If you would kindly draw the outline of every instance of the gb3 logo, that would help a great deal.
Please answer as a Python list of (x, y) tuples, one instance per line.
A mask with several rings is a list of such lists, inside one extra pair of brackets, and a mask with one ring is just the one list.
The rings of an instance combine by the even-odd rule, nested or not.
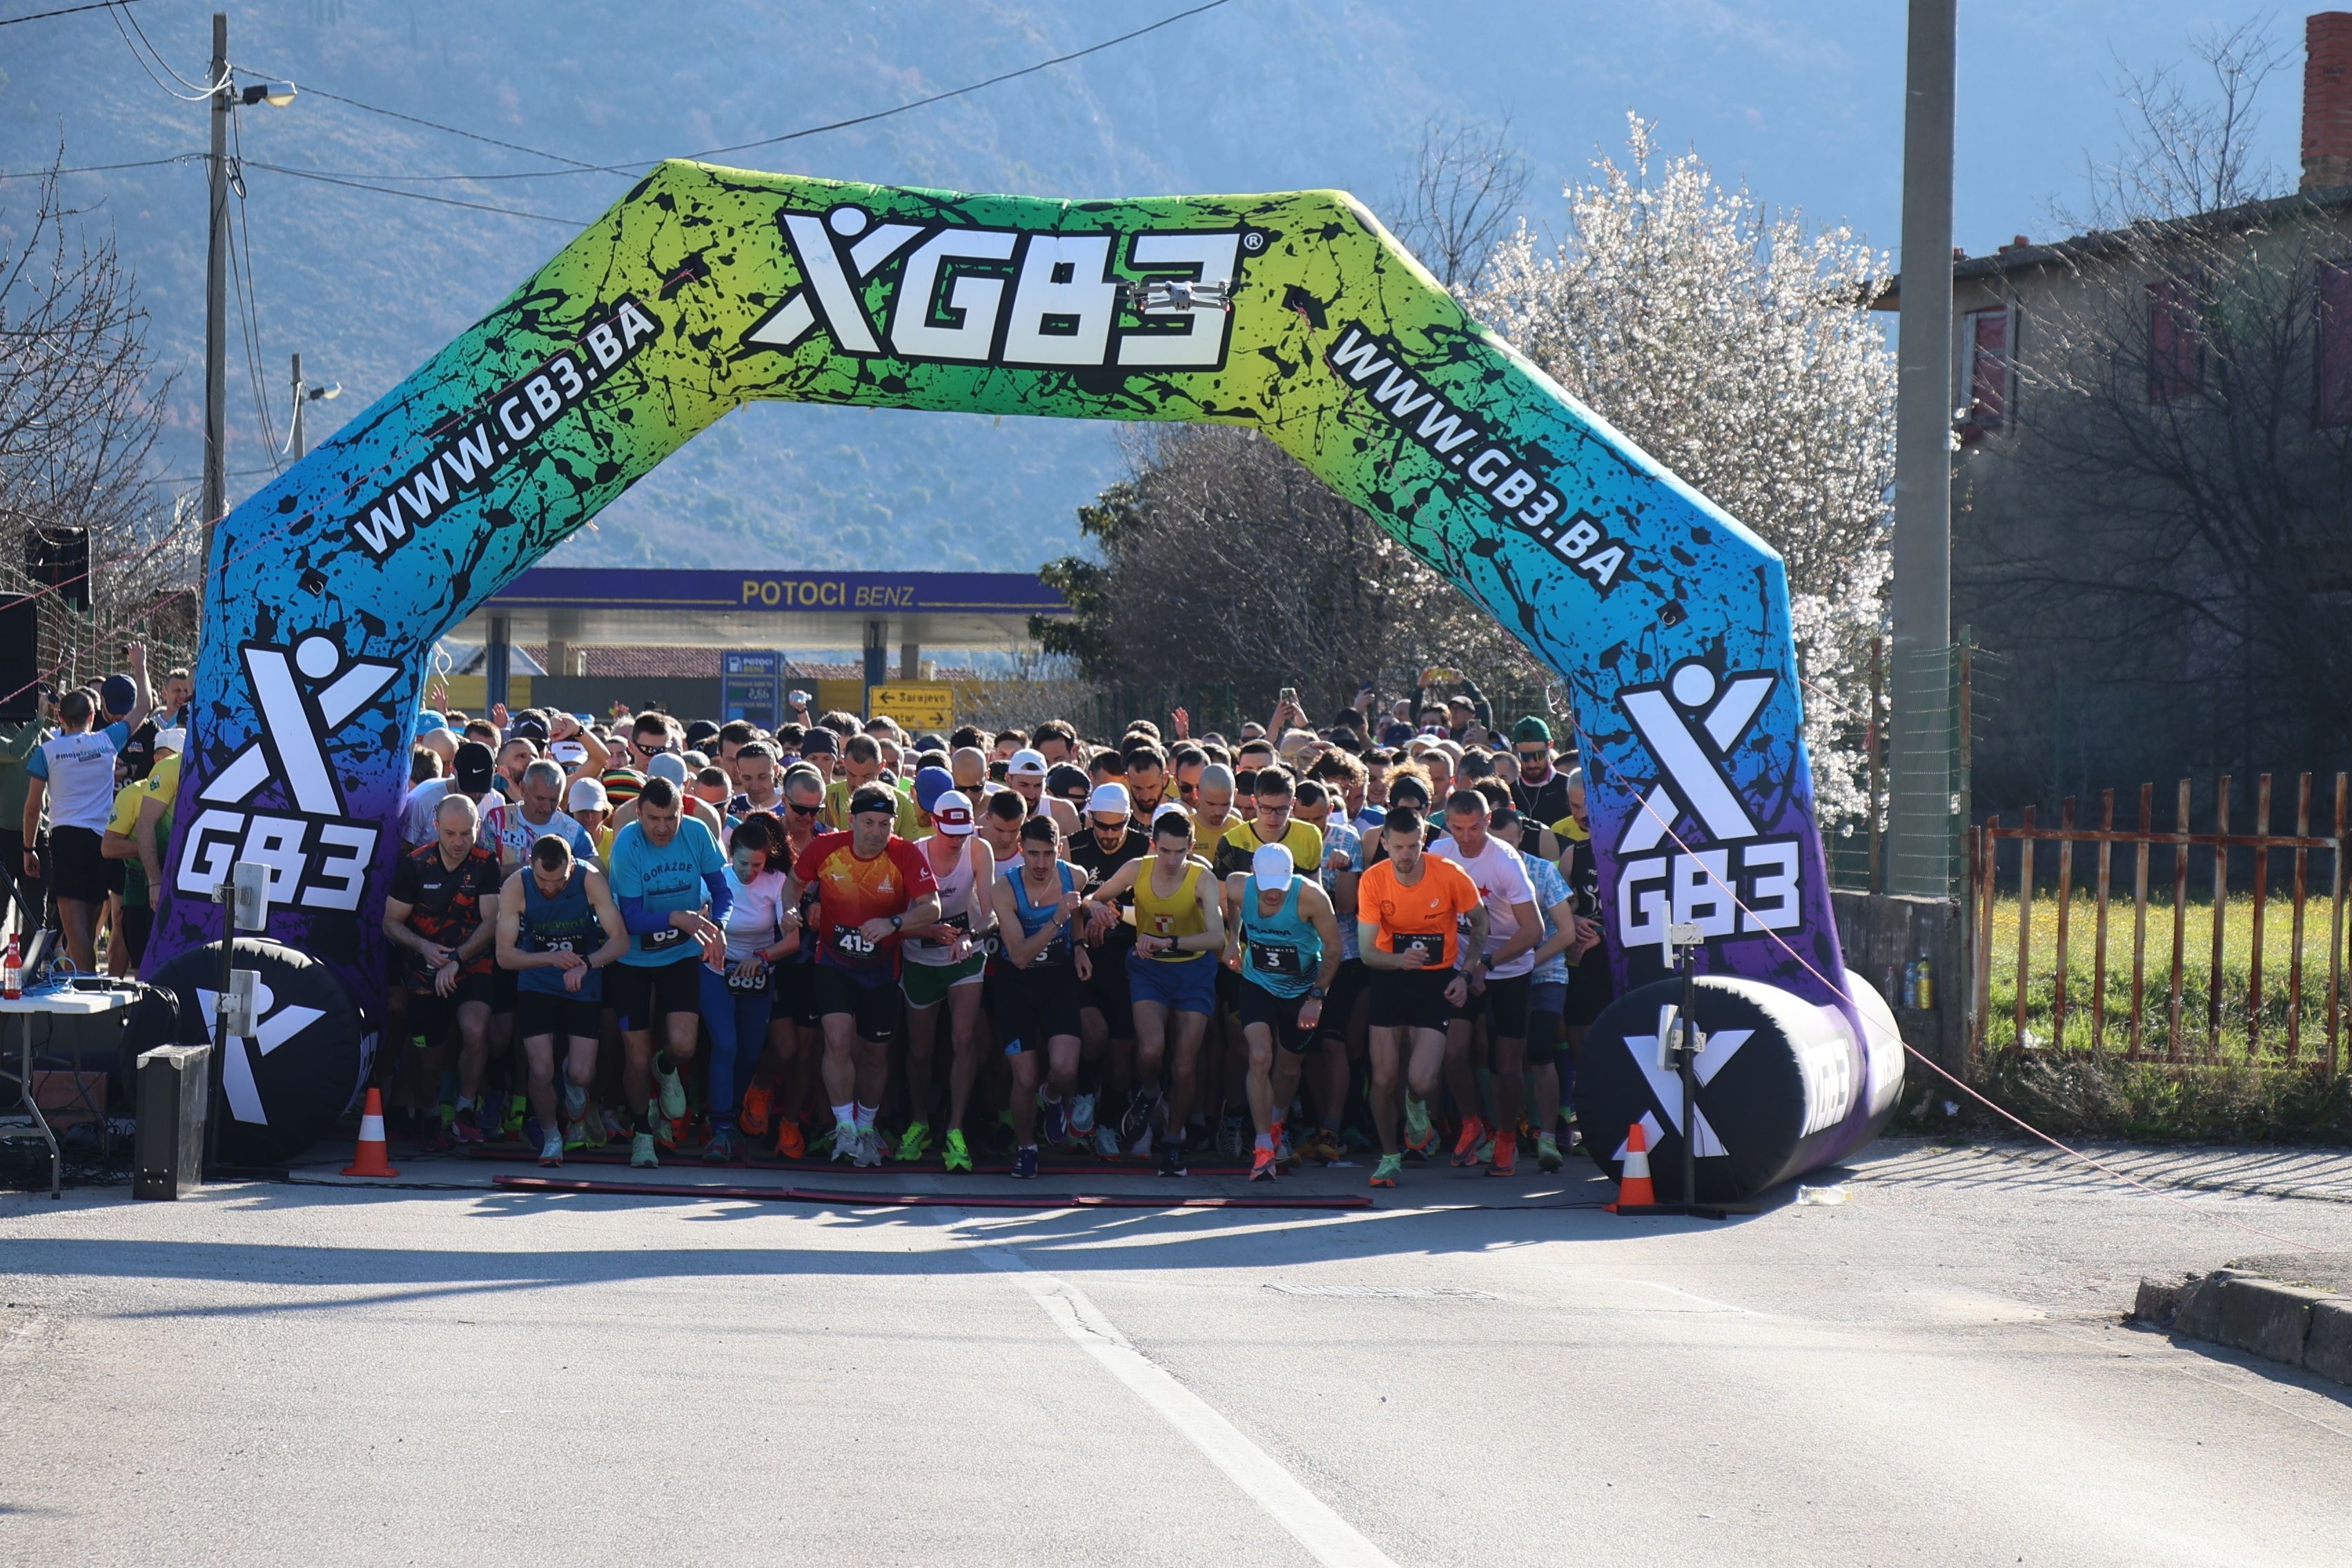
[[(1254, 229), (1066, 233), (877, 220), (863, 207), (844, 204), (822, 212), (781, 212), (778, 220), (803, 281), (744, 335), (748, 348), (790, 351), (820, 328), (841, 353), (919, 362), (1064, 367), (1220, 368), (1233, 317), (1224, 310), (1197, 310), (1186, 300), (1134, 299), (1135, 282), (1113, 269), (1115, 253), (1124, 240), (1125, 264), (1143, 280), (1185, 281), (1222, 297), (1234, 281), (1243, 252), (1261, 249), (1265, 237)], [(888, 287), (878, 318), (868, 309), (867, 284), (881, 277)]]
[[(1771, 671), (1732, 672), (1720, 679), (1701, 661), (1678, 665), (1665, 683), (1622, 689), (1617, 701), (1660, 768), (1658, 781), (1644, 794), (1618, 840), (1616, 900), (1621, 941), (1631, 947), (1665, 942), (1669, 924), (1696, 924), (1706, 937), (1755, 934), (1800, 923), (1801, 858), (1797, 837), (1763, 835), (1731, 777), (1727, 760), (1763, 708), (1780, 678)], [(1685, 822), (1697, 827), (1686, 837), (1706, 841), (1687, 849), (1669, 839), (1669, 829)]]
[[(370, 703), (398, 675), (398, 666), (380, 661), (345, 658), (333, 638), (313, 633), (289, 648), (247, 643), (240, 650), (261, 721), (261, 733), (230, 757), (196, 795), (204, 809), (185, 833), (173, 889), (182, 895), (208, 899), (236, 860), (257, 862), (270, 868), (270, 900), (310, 909), (356, 910), (381, 829), (374, 824), (351, 820), (325, 752), (325, 742)], [(256, 796), (276, 780), (290, 798), (292, 810), (250, 810)]]

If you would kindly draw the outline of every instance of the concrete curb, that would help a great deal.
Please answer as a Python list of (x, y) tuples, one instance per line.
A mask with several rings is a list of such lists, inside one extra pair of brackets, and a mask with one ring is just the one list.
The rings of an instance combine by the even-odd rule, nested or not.
[(2224, 1269), (2175, 1285), (2144, 1278), (2140, 1283), (2132, 1318), (2171, 1331), (2176, 1337), (2202, 1341), (2244, 1351), (2352, 1386), (2352, 1300), (2342, 1296), (2285, 1285), (2254, 1275)]

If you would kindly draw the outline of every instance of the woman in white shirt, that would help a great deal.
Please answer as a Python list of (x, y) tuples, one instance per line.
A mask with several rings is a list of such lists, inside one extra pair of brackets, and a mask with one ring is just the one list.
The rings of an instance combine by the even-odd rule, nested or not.
[(726, 950), (724, 971), (701, 970), (703, 1019), (712, 1041), (707, 1089), (711, 1131), (702, 1157), (709, 1163), (733, 1163), (742, 1157), (736, 1130), (737, 1102), (766, 1043), (772, 1010), (772, 964), (798, 950), (800, 936), (797, 910), (788, 902), (788, 879), (782, 866), (786, 851), (779, 824), (772, 814), (755, 813), (741, 819), (730, 836), (730, 859), (724, 874), (733, 900), (725, 924)]

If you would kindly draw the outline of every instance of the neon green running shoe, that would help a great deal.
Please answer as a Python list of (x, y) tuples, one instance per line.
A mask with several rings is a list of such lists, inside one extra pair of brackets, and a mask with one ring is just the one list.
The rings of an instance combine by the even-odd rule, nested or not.
[(1408, 1094), (1404, 1099), (1405, 1128), (1408, 1142), (1416, 1145), (1425, 1142), (1431, 1131), (1431, 1122), (1427, 1104), (1419, 1098)]
[(515, 1093), (510, 1096), (504, 1125), (505, 1131), (511, 1137), (520, 1133), (530, 1113), (528, 1099), (524, 1094)]
[(963, 1131), (958, 1129), (947, 1131), (943, 1151), (943, 1163), (946, 1170), (950, 1173), (971, 1173), (973, 1165)]
[(922, 1160), (928, 1152), (929, 1142), (929, 1130), (926, 1122), (917, 1121), (908, 1125), (902, 1133), (898, 1144), (895, 1158), (903, 1163), (913, 1163)]
[(1392, 1188), (1396, 1186), (1402, 1169), (1402, 1154), (1389, 1153), (1381, 1157), (1369, 1182), (1370, 1186)]

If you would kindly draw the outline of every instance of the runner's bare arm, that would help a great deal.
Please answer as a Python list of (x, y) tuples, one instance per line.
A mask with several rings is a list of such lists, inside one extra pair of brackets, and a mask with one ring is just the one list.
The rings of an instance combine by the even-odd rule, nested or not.
[(606, 940), (587, 960), (591, 968), (604, 968), (614, 963), (628, 950), (630, 939), (605, 876), (599, 870), (591, 868), (585, 879), (584, 888)]

